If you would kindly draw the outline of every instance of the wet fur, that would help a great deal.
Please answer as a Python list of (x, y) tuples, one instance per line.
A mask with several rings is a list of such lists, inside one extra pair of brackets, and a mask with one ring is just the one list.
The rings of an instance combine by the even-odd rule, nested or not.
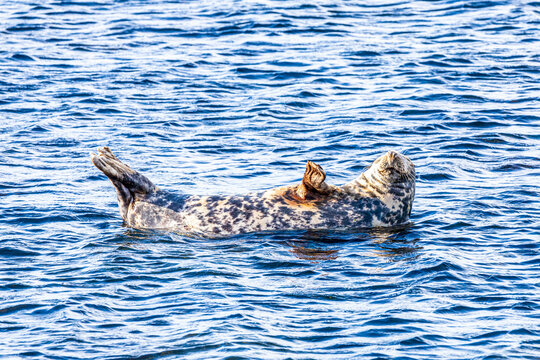
[(92, 154), (92, 162), (109, 177), (117, 191), (121, 215), (128, 225), (137, 228), (162, 229), (209, 236), (222, 236), (259, 231), (312, 229), (344, 229), (399, 225), (407, 222), (410, 214), (415, 190), (415, 169), (409, 159), (398, 153), (390, 152), (377, 159), (370, 168), (353, 181), (340, 187), (326, 184), (324, 170), (317, 164), (308, 162), (302, 184), (273, 189), (263, 192), (229, 196), (205, 196), (174, 194), (158, 188), (149, 180), (120, 161), (106, 147), (98, 149), (98, 154)]

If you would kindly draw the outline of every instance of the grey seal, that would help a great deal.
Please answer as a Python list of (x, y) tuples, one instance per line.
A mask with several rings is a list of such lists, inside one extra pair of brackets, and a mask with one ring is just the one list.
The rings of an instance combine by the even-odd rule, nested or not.
[(325, 183), (326, 174), (322, 167), (308, 160), (301, 184), (275, 188), (263, 192), (224, 196), (206, 196), (179, 194), (160, 189), (146, 177), (132, 169), (117, 158), (108, 147), (101, 147), (96, 154), (91, 154), (92, 163), (109, 178), (117, 192), (121, 216), (129, 227), (144, 229), (159, 229), (211, 237), (221, 237), (244, 233), (265, 231), (321, 229), (342, 230), (348, 229), (397, 226), (408, 222), (415, 193), (415, 167), (409, 158), (395, 151), (389, 151), (374, 161), (365, 171), (352, 181), (339, 187)]

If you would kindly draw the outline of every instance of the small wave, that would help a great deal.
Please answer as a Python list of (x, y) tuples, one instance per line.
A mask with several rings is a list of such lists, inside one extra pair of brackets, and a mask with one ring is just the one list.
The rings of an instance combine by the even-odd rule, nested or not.
[(24, 250), (19, 248), (7, 247), (1, 247), (0, 250), (0, 256), (5, 257), (31, 257), (40, 255), (40, 253), (28, 250)]
[(22, 311), (35, 309), (43, 306), (44, 305), (34, 304), (18, 304), (20, 305), (15, 305), (2, 308), (0, 308), (0, 316), (11, 315), (14, 313)]
[(35, 61), (35, 59), (31, 56), (25, 54), (19, 53), (12, 55), (11, 58), (12, 60), (23, 61)]

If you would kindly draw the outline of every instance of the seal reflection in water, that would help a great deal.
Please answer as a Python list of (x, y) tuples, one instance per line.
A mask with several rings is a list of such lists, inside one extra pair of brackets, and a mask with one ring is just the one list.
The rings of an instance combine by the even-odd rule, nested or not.
[(120, 210), (123, 219), (129, 226), (145, 229), (162, 229), (209, 236), (224, 236), (257, 231), (318, 229), (346, 229), (397, 226), (408, 222), (415, 191), (415, 169), (413, 163), (404, 155), (390, 151), (375, 160), (370, 167), (354, 180), (342, 186), (329, 185), (325, 182), (326, 174), (318, 164), (308, 161), (301, 184), (272, 189), (264, 192), (229, 196), (206, 196), (175, 194), (158, 188), (151, 181), (116, 158), (108, 147), (98, 148), (98, 154), (91, 154), (92, 163), (110, 179), (117, 191)]

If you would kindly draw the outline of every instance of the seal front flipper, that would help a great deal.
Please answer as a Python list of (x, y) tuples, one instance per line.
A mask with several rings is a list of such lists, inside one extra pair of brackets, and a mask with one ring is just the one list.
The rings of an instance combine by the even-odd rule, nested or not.
[(134, 201), (137, 195), (143, 195), (155, 191), (157, 188), (149, 179), (132, 169), (117, 158), (108, 147), (98, 148), (98, 154), (91, 154), (92, 163), (110, 179), (114, 186), (117, 192), (120, 210), (123, 219), (126, 220), (127, 213), (129, 205)]
[(321, 166), (311, 161), (307, 161), (306, 168), (302, 182), (296, 189), (296, 194), (300, 199), (305, 200), (313, 200), (317, 199), (321, 195), (328, 195), (331, 191), (331, 187), (324, 182), (326, 176), (325, 172)]

